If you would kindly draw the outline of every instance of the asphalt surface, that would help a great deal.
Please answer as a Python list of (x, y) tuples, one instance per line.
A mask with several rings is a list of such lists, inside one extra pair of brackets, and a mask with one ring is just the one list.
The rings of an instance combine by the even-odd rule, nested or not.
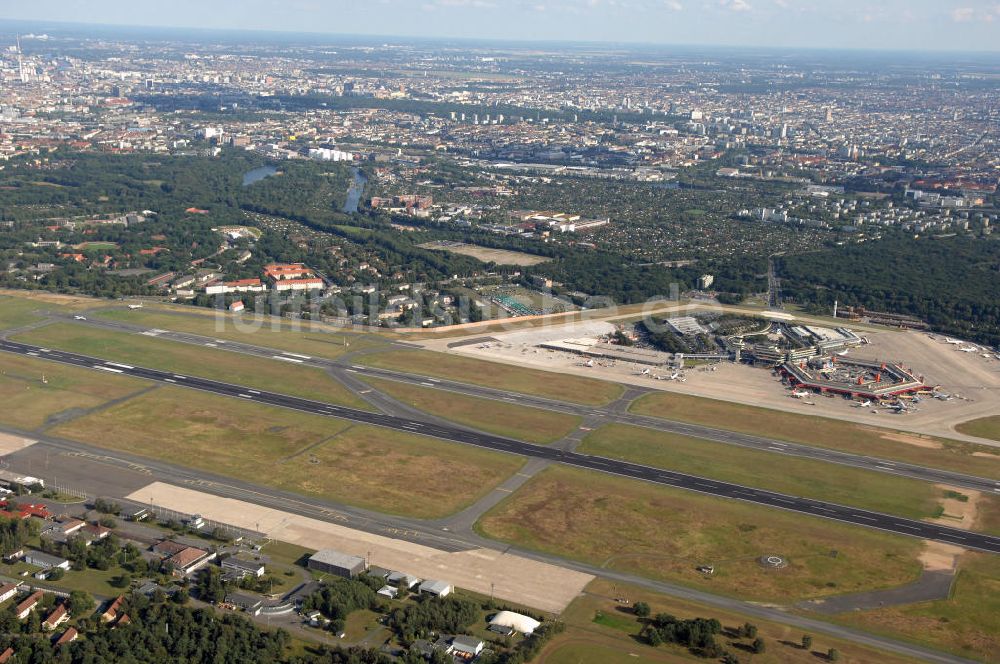
[[(802, 498), (627, 462), (556, 449), (429, 422), (364, 411), (218, 381), (118, 363), (69, 352), (53, 350), (7, 340), (0, 340), (0, 351), (30, 356), (70, 365), (174, 385), (262, 404), (286, 408), (320, 416), (326, 416), (423, 435), (502, 452), (557, 462), (570, 466), (697, 492), (791, 511), (922, 539), (932, 540), (993, 553), (1000, 553), (1000, 537), (996, 537), (827, 502)], [(285, 353), (292, 360), (305, 357)]]
[[(235, 341), (215, 339), (195, 334), (148, 328), (132, 324), (103, 320), (78, 321), (67, 315), (62, 317), (77, 323), (124, 332), (144, 334), (193, 345), (204, 346), (270, 359), (276, 359), (331, 371), (349, 383), (356, 377), (369, 376), (486, 399), (501, 401), (583, 417), (599, 417), (608, 422), (630, 425), (768, 452), (827, 462), (929, 482), (1000, 494), (1000, 481), (951, 471), (806, 445), (666, 419), (632, 414), (627, 411), (627, 403), (622, 403), (623, 408), (607, 407), (592, 407), (535, 396), (489, 388), (451, 380), (430, 378), (419, 375), (303, 355), (292, 356), (274, 349)], [(651, 392), (649, 389), (629, 387), (631, 394)], [(398, 343), (402, 347), (411, 347), (406, 344)]]

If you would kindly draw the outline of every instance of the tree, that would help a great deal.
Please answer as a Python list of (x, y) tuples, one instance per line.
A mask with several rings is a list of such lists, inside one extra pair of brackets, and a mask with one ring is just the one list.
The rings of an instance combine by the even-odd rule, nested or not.
[(806, 634), (802, 636), (801, 643), (801, 647), (806, 650), (811, 649), (813, 640), (811, 635)]
[(645, 602), (640, 602), (635, 603), (633, 607), (633, 611), (635, 615), (641, 618), (650, 616), (651, 610), (649, 604)]
[(763, 639), (758, 636), (753, 642), (751, 646), (752, 651), (756, 654), (764, 653), (765, 649), (765, 643)]
[(65, 570), (60, 567), (52, 567), (47, 576), (47, 580), (57, 581), (63, 578), (65, 574)]
[(88, 592), (77, 590), (73, 590), (70, 595), (68, 606), (70, 614), (76, 617), (88, 612), (94, 608), (95, 602), (92, 596)]
[(111, 578), (109, 582), (113, 587), (120, 588), (126, 588), (130, 586), (132, 581), (132, 577), (127, 573), (122, 573)]
[(839, 661), (840, 657), (839, 651), (834, 648), (830, 648), (827, 653), (827, 660), (833, 662)]
[(757, 634), (757, 628), (754, 624), (747, 622), (741, 627), (739, 631), (741, 636), (747, 638), (756, 638)]

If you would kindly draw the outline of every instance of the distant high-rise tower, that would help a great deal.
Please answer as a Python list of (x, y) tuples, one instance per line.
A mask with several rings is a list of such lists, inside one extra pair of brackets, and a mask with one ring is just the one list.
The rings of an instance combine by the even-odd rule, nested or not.
[(828, 107), (826, 110), (826, 122), (832, 122), (833, 120), (833, 113), (832, 108)]

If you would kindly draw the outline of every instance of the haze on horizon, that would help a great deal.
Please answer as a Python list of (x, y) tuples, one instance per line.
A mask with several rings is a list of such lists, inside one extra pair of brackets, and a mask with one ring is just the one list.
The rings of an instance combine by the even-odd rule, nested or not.
[(0, 9), (0, 20), (45, 21), (136, 26), (304, 32), (367, 35), (543, 41), (577, 41), (736, 46), (888, 49), (943, 51), (996, 51), (1000, 42), (1000, 0), (787, 0), (370, 0), (362, 3), (355, 0), (178, 0), (168, 3), (136, 2), (132, 0), (53, 0), (41, 3), (20, 3)]

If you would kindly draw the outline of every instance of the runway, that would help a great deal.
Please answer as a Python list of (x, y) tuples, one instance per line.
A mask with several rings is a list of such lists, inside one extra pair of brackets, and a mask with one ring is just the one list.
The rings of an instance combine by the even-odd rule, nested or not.
[[(410, 419), (369, 412), (192, 376), (176, 374), (0, 339), (0, 350), (94, 370), (129, 376), (303, 412), (435, 437), (440, 439), (523, 456), (545, 459), (571, 466), (657, 484), (791, 511), (922, 539), (927, 539), (1000, 554), (1000, 537), (996, 537), (816, 500), (811, 500), (607, 458), (568, 452), (496, 436)], [(301, 360), (303, 356), (284, 354), (292, 361)]]
[(748, 448), (774, 454), (782, 454), (842, 465), (930, 482), (992, 493), (1000, 493), (1000, 482), (987, 478), (824, 448), (654, 417), (638, 415), (605, 407), (592, 407), (520, 393), (513, 394), (497, 389), (419, 375), (310, 356), (288, 354), (275, 349), (229, 340), (214, 339), (196, 334), (149, 328), (133, 324), (107, 320), (78, 321), (67, 315), (62, 317), (74, 323), (131, 333), (144, 334), (191, 345), (204, 346), (269, 359), (276, 359), (331, 371), (341, 375), (345, 373), (381, 378), (423, 387), (454, 392), (462, 395), (511, 403), (583, 417), (599, 417), (608, 422), (636, 426)]

